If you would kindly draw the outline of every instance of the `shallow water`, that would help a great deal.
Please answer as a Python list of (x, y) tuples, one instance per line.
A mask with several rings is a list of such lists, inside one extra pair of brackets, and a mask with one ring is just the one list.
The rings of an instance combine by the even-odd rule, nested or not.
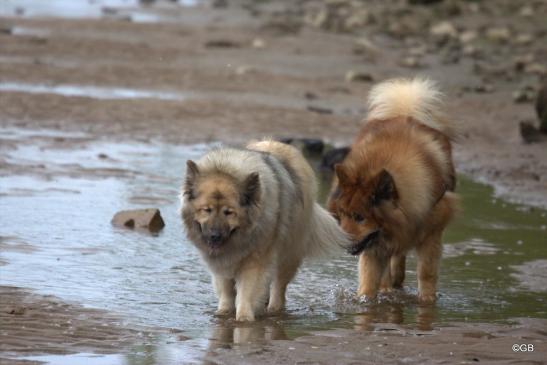
[[(4, 153), (7, 163), (28, 166), (24, 171), (0, 172), (0, 236), (4, 243), (23, 242), (34, 247), (31, 251), (4, 250), (0, 257), (8, 263), (1, 267), (0, 284), (29, 288), (43, 294), (53, 294), (63, 299), (122, 314), (130, 324), (181, 329), (190, 340), (182, 342), (163, 337), (154, 339), (151, 343), (136, 344), (130, 355), (109, 355), (108, 359), (86, 354), (40, 358), (54, 364), (77, 363), (143, 363), (151, 356), (162, 363), (198, 361), (208, 348), (233, 343), (258, 342), (270, 339), (294, 338), (309, 331), (331, 328), (367, 328), (374, 322), (400, 323), (422, 329), (457, 321), (503, 322), (516, 317), (547, 317), (547, 304), (544, 292), (530, 290), (519, 282), (514, 265), (547, 258), (545, 242), (547, 218), (545, 211), (508, 204), (492, 197), (492, 188), (461, 178), (457, 190), (462, 194), (464, 213), (445, 234), (445, 257), (442, 262), (438, 303), (434, 307), (417, 305), (415, 297), (416, 287), (414, 259), (407, 266), (406, 290), (386, 295), (372, 303), (364, 303), (353, 295), (357, 284), (356, 259), (343, 253), (331, 260), (306, 264), (289, 287), (286, 313), (251, 325), (237, 325), (232, 321), (213, 317), (216, 301), (209, 277), (196, 251), (185, 239), (178, 215), (178, 194), (186, 159), (200, 157), (211, 145), (178, 146), (158, 143), (95, 141), (82, 134), (61, 133), (47, 130), (36, 131), (1, 129), (0, 142), (8, 142), (12, 147)], [(109, 220), (117, 210), (158, 206), (166, 223), (165, 229), (156, 236), (112, 227)], [(323, 197), (329, 184), (326, 178), (321, 190)]]
[[(139, 0), (36, 0), (2, 0), (0, 3), (0, 16), (7, 17), (17, 16), (20, 17), (49, 17), (72, 18), (98, 18), (106, 16), (105, 9), (129, 10), (139, 14), (146, 14), (142, 9), (146, 7), (140, 6)], [(195, 6), (201, 0), (179, 0), (175, 2), (183, 6)]]
[(85, 97), (95, 99), (108, 99), (112, 100), (121, 99), (151, 99), (168, 100), (183, 101), (186, 97), (181, 94), (173, 92), (158, 91), (152, 90), (140, 90), (125, 88), (116, 88), (100, 87), (85, 85), (52, 85), (17, 83), (6, 82), (0, 84), (0, 92), (4, 91), (13, 92), (21, 92), (35, 94), (53, 94), (72, 97)]

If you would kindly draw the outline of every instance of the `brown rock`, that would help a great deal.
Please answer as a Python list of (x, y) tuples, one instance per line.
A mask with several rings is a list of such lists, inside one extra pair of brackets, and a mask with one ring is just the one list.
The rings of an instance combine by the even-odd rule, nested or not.
[(165, 225), (160, 213), (159, 209), (150, 208), (152, 209), (142, 209), (121, 211), (115, 214), (111, 221), (112, 224), (119, 227), (130, 228), (145, 228), (152, 232), (159, 232)]

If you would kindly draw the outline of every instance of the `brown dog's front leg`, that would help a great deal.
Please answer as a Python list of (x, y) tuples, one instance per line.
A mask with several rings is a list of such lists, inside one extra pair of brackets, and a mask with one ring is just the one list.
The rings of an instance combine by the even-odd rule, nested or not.
[(383, 273), (386, 270), (388, 259), (385, 255), (378, 254), (377, 250), (369, 250), (371, 251), (366, 251), (359, 256), (359, 279), (358, 296), (365, 296), (370, 299), (375, 298), (379, 288)]
[(392, 286), (399, 289), (403, 287), (404, 279), (405, 281), (406, 259), (406, 255), (395, 255), (391, 257), (390, 264), (390, 269), (392, 281)]
[(425, 239), (417, 249), (417, 270), (419, 299), (421, 303), (432, 303), (436, 301), (436, 290), (438, 275), (439, 262), (441, 255), (441, 236), (442, 232), (431, 235)]

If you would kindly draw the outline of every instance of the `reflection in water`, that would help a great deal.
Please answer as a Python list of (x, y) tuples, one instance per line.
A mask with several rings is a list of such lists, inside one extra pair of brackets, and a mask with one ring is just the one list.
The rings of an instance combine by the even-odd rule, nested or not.
[(436, 315), (436, 309), (435, 305), (418, 305), (416, 308), (416, 313), (414, 318), (405, 318), (405, 313), (408, 309), (406, 305), (402, 303), (391, 303), (387, 304), (373, 304), (367, 307), (365, 311), (357, 313), (353, 316), (354, 324), (353, 328), (357, 330), (373, 330), (376, 324), (380, 323), (403, 324), (411, 322), (415, 322), (416, 329), (426, 331), (432, 330)]
[(282, 340), (289, 339), (285, 331), (283, 322), (281, 322), (266, 318), (253, 323), (236, 322), (232, 320), (224, 320), (213, 326), (212, 334), (209, 339), (208, 349), (213, 350), (217, 348), (223, 348), (230, 347), (233, 345), (258, 344), (273, 340)]

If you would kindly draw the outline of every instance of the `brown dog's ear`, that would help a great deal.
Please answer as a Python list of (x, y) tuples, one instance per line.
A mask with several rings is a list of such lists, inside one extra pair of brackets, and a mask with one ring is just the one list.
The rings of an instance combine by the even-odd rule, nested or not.
[(372, 201), (373, 205), (377, 205), (384, 200), (396, 200), (398, 197), (397, 188), (396, 190), (395, 182), (391, 174), (387, 170), (383, 169), (378, 175), (375, 189), (374, 193), (372, 197)]
[(343, 164), (339, 163), (334, 166), (335, 172), (338, 178), (339, 184), (342, 185), (349, 183), (349, 176)]
[(260, 184), (259, 173), (255, 172), (248, 175), (245, 180), (243, 184), (243, 190), (241, 196), (241, 200), (240, 202), (242, 206), (246, 206), (257, 203), (260, 197)]
[(190, 160), (187, 160), (187, 166), (185, 182), (184, 189), (184, 195), (188, 196), (189, 199), (193, 199), (195, 198), (194, 191), (195, 180), (199, 174), (199, 169), (197, 165), (194, 161)]

